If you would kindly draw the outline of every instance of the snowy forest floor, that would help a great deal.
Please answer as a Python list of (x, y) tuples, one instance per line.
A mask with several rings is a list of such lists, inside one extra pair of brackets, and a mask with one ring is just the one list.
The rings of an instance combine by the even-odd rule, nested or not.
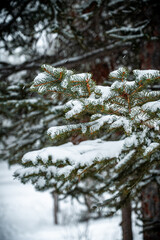
[[(82, 206), (76, 202), (69, 199), (60, 202), (60, 211), (59, 216), (60, 226), (53, 225), (53, 201), (50, 193), (46, 192), (43, 193), (35, 191), (32, 185), (24, 185), (13, 179), (13, 173), (16, 168), (16, 165), (9, 170), (5, 162), (1, 162), (0, 165), (0, 240), (107, 240), (122, 240), (120, 224), (121, 218), (120, 213), (113, 217), (107, 219), (91, 220), (86, 223), (78, 223), (77, 217), (82, 209)], [(137, 233), (141, 230), (135, 225), (133, 218), (133, 226), (134, 240), (141, 240), (142, 236)]]

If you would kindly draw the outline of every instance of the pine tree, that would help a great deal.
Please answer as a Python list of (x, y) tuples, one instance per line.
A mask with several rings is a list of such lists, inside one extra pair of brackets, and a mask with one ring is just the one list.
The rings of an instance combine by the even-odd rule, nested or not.
[[(12, 74), (26, 70), (32, 71), (36, 69), (42, 61), (58, 66), (63, 65), (63, 66), (72, 67), (81, 71), (92, 71), (95, 79), (101, 83), (108, 74), (108, 73), (121, 64), (126, 65), (129, 61), (132, 68), (151, 69), (159, 69), (160, 46), (159, 41), (159, 9), (160, 5), (159, 1), (152, 0), (114, 1), (116, 0), (102, 1), (104, 0), (78, 1), (48, 0), (44, 2), (38, 0), (34, 1), (27, 1), (13, 0), (4, 2), (0, 10), (1, 20), (0, 29), (1, 48), (8, 52), (9, 57), (4, 58), (5, 54), (2, 49), (0, 66), (1, 70), (1, 80), (9, 83), (13, 76)], [(4, 149), (11, 147), (9, 154), (6, 158), (7, 161), (11, 157), (13, 162), (15, 158), (15, 152), (17, 152), (20, 160), (22, 154), (28, 149), (32, 147), (32, 138), (29, 146), (24, 144), (23, 153), (22, 148), (18, 148), (18, 144), (8, 144), (8, 138), (3, 136)], [(14, 143), (18, 140), (21, 145), (20, 134), (14, 134), (14, 129), (8, 126), (3, 126), (2, 134), (7, 136), (3, 130), (7, 130), (8, 134), (14, 135)], [(21, 115), (23, 108), (19, 111), (13, 114), (14, 104), (11, 108), (12, 114), (11, 120), (18, 120), (20, 126), (24, 125), (24, 121), (20, 121)], [(22, 56), (22, 63), (15, 64), (15, 52)], [(43, 147), (47, 140), (37, 135), (37, 139), (41, 139), (43, 142), (41, 147)], [(39, 41), (45, 38), (44, 45), (39, 49)], [(47, 126), (44, 122), (43, 132), (40, 128), (42, 136)], [(14, 61), (9, 61), (10, 55)], [(56, 49), (53, 47), (55, 41), (56, 43)], [(33, 71), (32, 75), (36, 74)], [(21, 131), (22, 136), (24, 131)]]
[[(55, 96), (57, 98), (51, 99), (45, 95), (44, 97), (36, 94), (29, 91), (28, 76), (25, 72), (25, 76), (23, 75), (12, 76), (12, 78), (8, 81), (2, 80), (0, 83), (0, 121), (1, 125), (0, 136), (0, 160), (6, 162), (10, 166), (14, 164), (19, 164), (24, 153), (32, 148), (37, 149), (41, 148), (50, 144), (50, 142), (47, 136), (45, 138), (45, 133), (49, 126), (57, 125), (63, 122), (63, 106), (57, 105), (65, 101), (65, 97)], [(44, 135), (44, 138), (40, 137)]]
[(42, 96), (34, 96), (29, 90), (29, 85), (23, 81), (19, 84), (13, 83), (10, 85), (4, 81), (1, 84), (1, 89), (0, 106), (1, 110), (0, 114), (1, 120), (1, 137), (0, 135), (1, 143), (1, 155), (0, 153), (1, 160), (7, 161), (9, 165), (16, 164), (20, 162), (23, 155), (28, 150), (32, 147), (36, 149), (49, 145), (48, 138), (44, 137), (43, 140), (41, 137), (46, 131), (49, 125), (53, 125), (54, 121), (57, 124), (63, 121), (62, 116), (63, 106), (57, 106), (57, 101), (46, 98), (42, 98)]
[[(66, 112), (64, 117), (68, 120), (68, 124), (62, 126), (52, 127), (48, 129), (48, 134), (50, 138), (55, 140), (66, 139), (75, 134), (81, 134), (90, 136), (91, 140), (84, 141), (77, 145), (70, 143), (45, 148), (25, 154), (22, 160), (23, 167), (15, 172), (15, 176), (19, 178), (23, 183), (30, 181), (34, 184), (37, 189), (42, 190), (51, 188), (60, 193), (66, 194), (77, 189), (85, 190), (92, 193), (97, 200), (94, 207), (103, 207), (110, 206), (110, 211), (105, 213), (107, 215), (111, 214), (124, 205), (128, 199), (133, 198), (145, 186), (149, 176), (156, 173), (155, 179), (158, 183), (158, 178), (159, 174), (158, 167), (160, 151), (160, 139), (159, 135), (160, 127), (160, 123), (159, 119), (160, 113), (160, 91), (151, 91), (149, 87), (160, 80), (160, 72), (157, 70), (133, 70), (133, 75), (124, 67), (110, 73), (109, 78), (116, 81), (109, 87), (96, 85), (90, 73), (74, 74), (73, 71), (62, 68), (57, 68), (47, 65), (42, 65), (43, 73), (39, 74), (35, 79), (31, 89), (40, 93), (48, 93), (52, 94), (59, 93), (64, 94), (71, 98), (64, 106)], [(108, 132), (113, 134), (118, 131), (122, 131), (118, 141), (106, 141), (105, 139)], [(86, 179), (91, 179), (95, 181), (91, 187), (84, 186)], [(97, 133), (104, 133), (102, 138), (94, 139)], [(80, 121), (83, 115), (89, 116), (85, 122)], [(105, 199), (106, 191), (112, 194), (109, 199)], [(104, 201), (98, 202), (99, 196), (103, 197)]]

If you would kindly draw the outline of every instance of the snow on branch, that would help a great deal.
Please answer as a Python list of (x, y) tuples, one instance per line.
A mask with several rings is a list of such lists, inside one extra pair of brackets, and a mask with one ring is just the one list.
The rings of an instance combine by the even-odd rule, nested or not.
[[(108, 133), (115, 133), (119, 136), (117, 141), (105, 141), (100, 139), (84, 141), (77, 145), (69, 143), (58, 146), (47, 147), (37, 151), (33, 151), (25, 154), (22, 160), (23, 167), (14, 174), (24, 182), (31, 181), (39, 190), (51, 188), (60, 189), (66, 191), (71, 189), (74, 185), (79, 183), (75, 179), (82, 177), (82, 181), (89, 176), (94, 182), (97, 173), (105, 176), (109, 176), (105, 181), (105, 190), (108, 191), (112, 188), (113, 193), (120, 197), (122, 192), (126, 192), (130, 195), (140, 187), (139, 182), (143, 180), (156, 162), (160, 153), (160, 139), (159, 135), (160, 127), (160, 91), (153, 91), (148, 87), (160, 80), (160, 71), (156, 70), (134, 70), (131, 74), (127, 69), (123, 67), (111, 72), (109, 76), (115, 82), (109, 87), (96, 85), (90, 73), (86, 73), (76, 74), (72, 71), (62, 68), (57, 68), (43, 64), (44, 73), (39, 74), (35, 79), (32, 88), (36, 91), (45, 93), (55, 90), (60, 93), (68, 96), (68, 100), (63, 107), (65, 111), (64, 116), (68, 122), (66, 125), (50, 127), (47, 132), (50, 137), (55, 140), (61, 138), (65, 140), (66, 135), (73, 137), (74, 133), (81, 134), (86, 134), (91, 138), (96, 133), (101, 134), (103, 139), (107, 139)], [(140, 177), (137, 173), (140, 167), (143, 168)], [(83, 122), (83, 115), (88, 117)], [(101, 191), (101, 187), (97, 188), (96, 192)]]
[[(30, 176), (37, 176), (42, 175), (46, 177), (45, 185), (52, 177), (57, 178), (63, 177), (62, 178), (67, 180), (71, 176), (73, 172), (77, 171), (77, 176), (81, 174), (87, 168), (91, 167), (97, 163), (105, 162), (103, 163), (106, 164), (108, 159), (115, 159), (119, 154), (122, 148), (124, 141), (114, 141), (106, 142), (100, 139), (94, 140), (82, 141), (79, 145), (74, 145), (71, 142), (60, 146), (50, 147), (45, 148), (41, 150), (35, 151), (30, 152), (24, 155), (22, 162), (26, 169), (20, 169), (15, 172), (15, 176), (21, 179), (29, 179)], [(39, 190), (41, 187), (41, 176), (40, 179), (36, 181), (36, 186)], [(32, 164), (32, 167), (28, 167), (28, 164)], [(33, 182), (35, 179), (33, 177)]]

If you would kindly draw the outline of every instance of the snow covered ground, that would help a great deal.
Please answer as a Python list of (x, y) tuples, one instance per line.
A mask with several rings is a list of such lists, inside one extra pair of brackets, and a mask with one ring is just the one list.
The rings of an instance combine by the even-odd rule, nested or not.
[[(52, 206), (53, 204), (51, 196), (48, 192), (42, 193), (35, 191), (33, 187), (30, 184), (24, 185), (16, 180), (14, 180), (12, 175), (17, 166), (12, 167), (9, 171), (6, 162), (1, 162), (0, 165), (0, 240), (107, 240), (121, 240), (121, 229), (119, 225), (121, 220), (119, 215), (113, 217), (108, 219), (93, 220), (88, 223), (78, 223), (76, 219), (80, 211), (81, 207), (76, 202), (72, 202), (69, 200), (61, 202), (60, 207), (60, 216), (59, 216), (61, 224), (57, 226), (53, 225), (52, 211), (53, 212)], [(133, 229), (134, 233), (134, 240), (141, 240), (142, 236), (138, 235), (139, 230), (135, 225)]]

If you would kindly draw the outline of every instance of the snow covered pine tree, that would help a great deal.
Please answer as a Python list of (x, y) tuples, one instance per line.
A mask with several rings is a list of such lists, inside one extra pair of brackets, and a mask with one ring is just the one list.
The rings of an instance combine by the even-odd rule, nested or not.
[[(94, 175), (97, 184), (92, 184), (92, 192), (96, 197), (103, 196), (105, 201), (95, 202), (95, 207), (109, 207), (111, 212), (106, 212), (106, 215), (111, 214), (121, 207), (128, 199), (133, 198), (146, 185), (150, 175), (155, 174), (154, 182), (159, 185), (159, 180), (160, 134), (160, 91), (152, 91), (147, 87), (159, 81), (160, 77), (160, 71), (156, 70), (134, 70), (132, 75), (124, 67), (110, 73), (109, 77), (116, 81), (109, 87), (96, 85), (92, 79), (92, 75), (88, 73), (76, 74), (72, 71), (61, 68), (57, 68), (47, 65), (42, 65), (44, 72), (39, 74), (35, 79), (31, 89), (43, 93), (48, 92), (52, 94), (60, 93), (65, 94), (71, 98), (65, 105), (65, 117), (68, 121), (67, 125), (48, 128), (48, 135), (53, 139), (64, 139), (76, 133), (80, 134), (88, 134), (92, 140), (84, 141), (77, 145), (70, 142), (59, 146), (53, 146), (30, 152), (24, 155), (22, 162), (23, 167), (15, 172), (15, 176), (17, 177), (24, 183), (31, 181), (38, 190), (54, 189), (60, 193), (66, 194), (78, 186), (83, 187), (84, 181), (92, 176), (92, 182)], [(105, 141), (105, 135), (109, 132), (113, 132), (123, 130), (123, 133), (118, 141)], [(155, 231), (154, 226), (160, 223), (160, 205), (158, 201), (157, 221), (152, 225)], [(77, 121), (86, 113), (90, 116), (89, 120), (85, 122)], [(103, 138), (94, 139), (94, 133), (103, 130)], [(105, 199), (106, 192), (111, 193), (110, 198)], [(78, 123), (71, 123), (74, 118)], [(157, 237), (160, 232), (157, 229)]]

